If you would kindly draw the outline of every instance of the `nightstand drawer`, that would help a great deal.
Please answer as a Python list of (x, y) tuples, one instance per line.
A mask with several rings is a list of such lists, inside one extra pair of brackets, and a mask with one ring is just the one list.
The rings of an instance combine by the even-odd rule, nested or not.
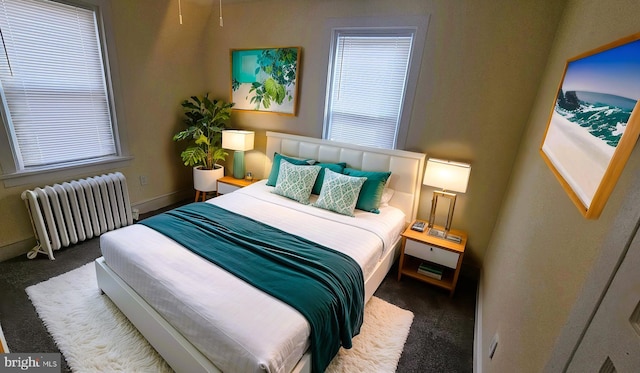
[(437, 263), (456, 270), (460, 253), (445, 250), (436, 246), (418, 242), (410, 239), (406, 239), (404, 254), (408, 255), (432, 262)]
[(240, 187), (221, 182), (218, 182), (218, 186), (217, 184), (218, 190), (216, 191), (220, 194), (225, 194), (230, 193), (239, 189), (240, 189)]

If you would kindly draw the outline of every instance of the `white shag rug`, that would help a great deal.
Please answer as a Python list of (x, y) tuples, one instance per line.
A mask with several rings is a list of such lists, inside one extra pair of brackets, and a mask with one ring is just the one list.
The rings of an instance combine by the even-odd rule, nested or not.
[[(80, 372), (172, 372), (170, 367), (109, 299), (106, 295), (102, 295), (97, 285), (94, 262), (27, 288), (26, 290), (40, 317), (73, 371)], [(413, 320), (413, 314), (373, 296), (365, 308), (364, 322), (360, 334), (354, 338), (352, 350), (341, 349), (328, 368), (326, 372), (395, 372), (401, 354)]]

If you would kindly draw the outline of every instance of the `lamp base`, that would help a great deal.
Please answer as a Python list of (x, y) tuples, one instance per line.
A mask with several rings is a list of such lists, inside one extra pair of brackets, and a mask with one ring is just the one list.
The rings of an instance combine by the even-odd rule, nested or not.
[[(428, 224), (429, 229), (428, 234), (429, 235), (454, 242), (459, 243), (461, 242), (461, 237), (455, 235), (449, 234), (456, 200), (456, 194), (444, 191), (434, 191), (432, 200), (432, 204)], [(436, 218), (437, 203), (439, 198), (444, 198), (449, 199), (449, 206), (446, 224), (445, 223), (444, 229), (438, 229), (434, 228), (435, 216)]]
[(453, 242), (460, 243), (462, 239), (461, 238), (460, 236), (454, 235), (447, 232), (447, 231), (434, 228), (430, 228), (428, 232), (428, 235), (448, 240)]
[(244, 179), (245, 177), (245, 168), (244, 151), (235, 151), (234, 153), (233, 168), (233, 177), (237, 179)]

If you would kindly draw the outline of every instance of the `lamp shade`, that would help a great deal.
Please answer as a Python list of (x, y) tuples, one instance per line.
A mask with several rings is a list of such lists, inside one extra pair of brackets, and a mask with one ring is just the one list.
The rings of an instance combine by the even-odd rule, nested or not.
[(471, 167), (469, 164), (454, 162), (432, 158), (428, 159), (423, 181), (424, 186), (425, 185), (441, 188), (447, 191), (453, 191), (462, 193), (466, 193)]
[(254, 137), (255, 135), (253, 131), (239, 130), (223, 130), (222, 133), (222, 148), (237, 151), (243, 151), (252, 150), (254, 146)]

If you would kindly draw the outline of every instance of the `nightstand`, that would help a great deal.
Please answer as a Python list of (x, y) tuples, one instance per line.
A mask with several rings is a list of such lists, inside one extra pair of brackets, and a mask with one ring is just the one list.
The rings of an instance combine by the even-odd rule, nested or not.
[[(468, 235), (464, 232), (456, 230), (451, 230), (450, 233), (461, 237), (461, 242), (459, 243), (436, 237), (427, 234), (428, 228), (423, 232), (412, 231), (410, 225), (402, 234), (402, 242), (398, 274), (398, 281), (404, 275), (441, 287), (450, 291), (450, 296), (453, 296), (458, 278), (465, 249)], [(419, 268), (422, 263), (437, 267), (442, 270), (442, 276), (440, 279), (419, 273)]]
[(244, 187), (248, 186), (257, 181), (256, 179), (250, 181), (243, 179), (237, 179), (231, 176), (225, 176), (217, 180), (217, 194), (225, 194), (230, 193)]

